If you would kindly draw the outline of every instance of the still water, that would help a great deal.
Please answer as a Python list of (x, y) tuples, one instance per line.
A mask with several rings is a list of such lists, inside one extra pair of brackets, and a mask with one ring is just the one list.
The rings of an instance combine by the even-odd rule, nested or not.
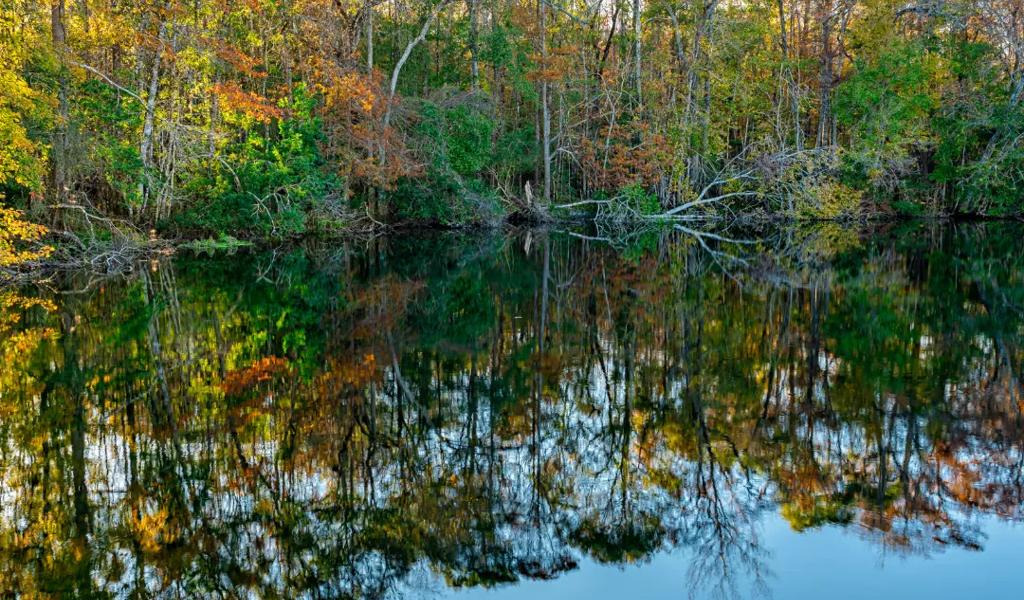
[(916, 598), (1013, 597), (1024, 588), (1024, 251), (1024, 225), (912, 223), (863, 229), (853, 226), (716, 232), (664, 231), (612, 236), (550, 231), (390, 237), (352, 244), (278, 248), (214, 257), (186, 254), (141, 264), (129, 275), (102, 279), (79, 274), (32, 287), (0, 291), (0, 595), (58, 597), (190, 597), (673, 598)]

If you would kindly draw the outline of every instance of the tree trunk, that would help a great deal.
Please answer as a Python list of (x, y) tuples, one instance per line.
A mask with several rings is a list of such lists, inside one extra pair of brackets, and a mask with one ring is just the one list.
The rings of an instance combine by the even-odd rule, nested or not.
[(447, 5), (450, 0), (442, 0), (429, 14), (423, 24), (417, 36), (408, 43), (399, 59), (394, 67), (390, 81), (388, 102), (385, 112), (383, 121), (385, 126), (389, 125), (392, 113), (393, 105), (393, 101), (396, 94), (399, 77), (402, 69), (409, 58), (413, 50), (423, 41), (428, 34), (431, 26), (436, 19), (441, 10)]
[(140, 199), (144, 210), (151, 190), (147, 184), (152, 173), (153, 140), (154, 136), (156, 103), (159, 90), (159, 82), (162, 53), (165, 39), (165, 23), (161, 22), (159, 27), (157, 47), (153, 54), (145, 106), (145, 111), (142, 135), (140, 143), (140, 157), (143, 169), (143, 177), (139, 184)]
[(544, 180), (543, 196), (546, 201), (551, 201), (551, 163), (550, 130), (549, 84), (547, 80), (548, 57), (547, 46), (546, 13), (546, 5), (545, 0), (538, 0), (541, 55), (543, 71), (541, 82), (541, 112), (543, 176)]
[(833, 16), (831, 12), (823, 16), (821, 23), (821, 52), (819, 82), (819, 114), (817, 132), (817, 147), (831, 146), (833, 142), (832, 135), (831, 92), (834, 78), (834, 63), (832, 39), (832, 28)]
[[(702, 144), (708, 137), (709, 116), (704, 108), (710, 106), (710, 80), (704, 73), (707, 67), (702, 42), (710, 34), (719, 0), (709, 0), (705, 6), (698, 24), (696, 25), (689, 64), (685, 118), (685, 125), (687, 129), (697, 124), (700, 128)], [(686, 148), (687, 176), (691, 183), (701, 183), (703, 166), (702, 153), (707, 149), (701, 146), (696, 153), (691, 145)]]
[(641, 36), (641, 0), (633, 0), (633, 30), (634, 38), (633, 51), (634, 55), (633, 76), (637, 99), (636, 100), (638, 107), (642, 102), (642, 82)]
[(777, 0), (777, 4), (780, 28), (780, 43), (783, 65), (782, 71), (784, 82), (787, 86), (791, 107), (791, 116), (793, 120), (794, 143), (797, 150), (802, 150), (803, 143), (799, 104), (798, 90), (791, 66), (789, 64), (789, 48), (786, 25), (786, 17), (784, 5), (784, 0)]
[(373, 73), (374, 55), (374, 7), (372, 1), (368, 2), (367, 15), (366, 34), (367, 38), (366, 45), (367, 75), (371, 77)]
[(479, 0), (467, 0), (468, 4), (469, 32), (469, 43), (471, 75), (471, 86), (473, 91), (479, 91), (478, 33), (478, 6)]
[(53, 45), (61, 61), (58, 89), (58, 122), (52, 135), (51, 171), (52, 197), (56, 203), (63, 203), (68, 192), (67, 169), (67, 158), (69, 115), (68, 87), (69, 85), (66, 68), (64, 61), (67, 50), (66, 43), (66, 31), (64, 23), (65, 7), (65, 0), (54, 0), (51, 4), (51, 33)]

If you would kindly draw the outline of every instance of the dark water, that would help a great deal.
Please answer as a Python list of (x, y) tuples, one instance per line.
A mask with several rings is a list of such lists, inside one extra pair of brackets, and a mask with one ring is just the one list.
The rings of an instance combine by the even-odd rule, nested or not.
[(699, 238), (681, 231), (628, 236), (610, 244), (557, 232), (423, 237), (401, 235), (364, 244), (268, 250), (215, 258), (184, 255), (144, 264), (131, 276), (98, 281), (80, 275), (33, 288), (0, 292), (0, 593), (68, 597), (229, 597), (682, 598), (688, 597), (869, 598), (1012, 597), (1024, 588), (1024, 383), (1024, 226), (917, 223), (862, 231), (849, 227), (733, 232)]

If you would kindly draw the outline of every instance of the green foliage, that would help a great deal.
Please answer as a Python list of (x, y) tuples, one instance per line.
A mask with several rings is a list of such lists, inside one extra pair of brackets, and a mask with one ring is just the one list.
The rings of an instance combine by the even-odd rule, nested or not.
[(966, 180), (963, 184), (964, 194), (962, 209), (971, 212), (996, 216), (1008, 216), (1024, 214), (1024, 198), (1021, 193), (1024, 188), (1024, 146), (1018, 140), (1024, 132), (1024, 111), (1017, 110), (1007, 115), (1005, 119), (998, 124), (992, 139), (981, 159), (965, 167)]
[[(1014, 106), (1000, 104), (992, 108), (985, 130), (978, 132), (976, 126), (969, 121), (952, 124), (965, 139), (967, 145), (977, 147), (978, 159), (964, 164), (958, 171), (961, 176), (962, 195), (959, 209), (980, 214), (1003, 215), (1016, 215), (1024, 213), (1024, 198), (1021, 193), (1024, 187), (1024, 105), (1018, 104)], [(984, 144), (974, 143), (972, 139), (984, 138)]]
[(424, 177), (400, 179), (396, 189), (386, 197), (390, 207), (397, 219), (434, 222), (449, 225), (463, 224), (475, 221), (491, 221), (499, 215), (501, 210), (496, 196), (482, 180), (495, 157), (492, 143), (494, 123), (481, 111), (463, 103), (449, 109), (431, 102), (423, 102), (419, 111), (416, 132), (417, 141), (427, 162)]
[(536, 51), (522, 29), (508, 22), (499, 22), (487, 32), (481, 35), (480, 45), (481, 49), (481, 61), (502, 73), (502, 81), (511, 87), (514, 92), (526, 102), (536, 102), (538, 98), (537, 88), (527, 76), (529, 69), (533, 67), (531, 55)]
[(945, 50), (951, 74), (965, 94), (956, 98), (936, 118), (936, 128), (939, 141), (934, 155), (935, 165), (932, 177), (935, 182), (941, 185), (950, 185), (967, 177), (965, 159), (979, 156), (983, 150), (991, 131), (989, 122), (992, 118), (993, 102), (1001, 95), (995, 74), (991, 68), (995, 51), (989, 44), (976, 42), (958, 41), (946, 45)]
[(493, 122), (480, 112), (471, 110), (465, 106), (458, 106), (447, 111), (444, 117), (445, 125), (444, 138), (447, 151), (447, 158), (453, 171), (463, 176), (475, 176), (480, 174), (489, 163), (492, 156), (491, 147), (491, 138), (494, 128)]
[(247, 242), (228, 235), (222, 235), (216, 239), (211, 238), (196, 240), (183, 244), (181, 247), (199, 254), (205, 254), (212, 255), (220, 252), (233, 253), (239, 249), (253, 246), (251, 242)]
[(501, 132), (494, 147), (493, 164), (494, 171), (500, 176), (520, 176), (532, 172), (536, 163), (537, 148), (532, 127), (521, 127), (516, 129)]
[(932, 118), (940, 106), (940, 89), (947, 72), (940, 57), (932, 53), (920, 42), (907, 42), (893, 45), (873, 59), (856, 61), (853, 75), (836, 89), (835, 108), (838, 121), (848, 132), (850, 143), (843, 155), (847, 183), (891, 191), (906, 177), (922, 172), (921, 163), (934, 146), (935, 136), (932, 127)]
[(635, 236), (628, 240), (628, 245), (622, 249), (623, 258), (633, 261), (638, 262), (644, 258), (653, 254), (657, 251), (662, 235), (660, 230), (655, 229), (651, 231), (646, 231)]
[(643, 185), (638, 183), (629, 185), (621, 189), (617, 198), (622, 202), (630, 209), (642, 215), (653, 215), (661, 212), (661, 206), (658, 197), (653, 193), (645, 189)]
[(1024, 130), (1024, 106), (1011, 106), (1007, 82), (997, 71), (1000, 51), (989, 43), (956, 39), (943, 46), (951, 74), (956, 80), (956, 91), (936, 121), (939, 142), (934, 157), (933, 181), (953, 190), (949, 211), (983, 214), (1020, 214), (1024, 209), (1020, 191), (1024, 185), (1024, 153), (1020, 146), (1021, 134)]
[(199, 171), (186, 185), (196, 201), (174, 219), (175, 226), (181, 230), (224, 234), (228, 232), (282, 238), (306, 232), (308, 214), (316, 205), (333, 192), (337, 185), (336, 179), (325, 172), (318, 145), (322, 138), (320, 120), (312, 114), (316, 100), (299, 86), (291, 103), (282, 103), (286, 116), (263, 126), (241, 132), (222, 148), (223, 159), (207, 162), (208, 171)]
[(100, 183), (119, 197), (119, 203), (129, 207), (138, 207), (142, 201), (139, 191), (145, 175), (136, 133), (142, 129), (143, 112), (138, 102), (100, 81), (87, 79), (79, 88), (74, 108), (76, 121), (80, 123), (82, 129), (89, 132), (90, 141), (85, 155), (76, 167), (82, 178), (93, 181), (92, 190), (95, 195), (101, 191)]
[(930, 212), (991, 214), (995, 215), (1018, 214), (1024, 209), (1019, 190), (1024, 186), (1024, 150), (1019, 141), (1024, 128), (1024, 110), (1011, 104), (1006, 81), (997, 74), (998, 51), (988, 43), (955, 39), (941, 43), (929, 38), (888, 42), (882, 51), (856, 61), (853, 75), (836, 90), (835, 107), (839, 123), (848, 133), (849, 143), (844, 147), (843, 181), (854, 187), (888, 193), (897, 212), (913, 215)]

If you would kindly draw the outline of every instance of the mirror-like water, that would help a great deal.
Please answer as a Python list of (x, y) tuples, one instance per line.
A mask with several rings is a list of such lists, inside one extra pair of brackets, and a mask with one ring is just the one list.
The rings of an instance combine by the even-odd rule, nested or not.
[(378, 239), (367, 246), (262, 251), (215, 258), (183, 255), (143, 265), (128, 277), (95, 281), (80, 275), (38, 287), (0, 292), (0, 593), (186, 597), (570, 597), (749, 597), (866, 597), (886, 593), (915, 597), (1021, 589), (1024, 503), (1024, 226), (914, 223), (871, 232), (836, 226), (721, 236), (757, 242), (737, 243), (679, 233), (651, 233), (614, 245), (557, 232)]

